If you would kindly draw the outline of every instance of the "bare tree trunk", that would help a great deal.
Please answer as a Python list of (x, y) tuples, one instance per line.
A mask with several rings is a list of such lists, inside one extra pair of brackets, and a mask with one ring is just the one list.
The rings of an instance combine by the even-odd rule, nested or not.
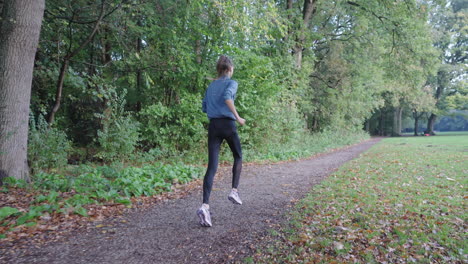
[[(435, 135), (433, 127), (437, 118), (437, 114), (436, 116), (433, 112), (428, 119), (427, 127), (425, 131), (425, 134)], [(440, 83), (439, 83), (435, 93), (434, 97), (436, 100), (437, 101), (436, 106), (438, 105), (444, 89), (444, 86)], [(438, 79), (441, 79), (443, 75), (443, 72), (439, 71), (438, 74)]]
[(379, 126), (379, 136), (384, 136), (384, 113), (382, 109), (380, 111)]
[[(287, 10), (292, 10), (293, 6), (293, 0), (287, 0), (286, 7)], [(291, 17), (291, 14), (288, 14), (288, 18), (290, 21)]]
[(425, 132), (426, 134), (435, 135), (434, 128), (433, 129), (436, 119), (437, 119), (437, 115), (436, 115), (433, 113), (432, 113), (428, 120), (427, 128)]
[(414, 136), (418, 136), (418, 132), (419, 120), (418, 112), (416, 111), (413, 112), (414, 121), (415, 119), (414, 126)]
[[(305, 30), (309, 27), (311, 19), (313, 15), (316, 11), (316, 5), (318, 0), (304, 0), (303, 13), (303, 17), (302, 24), (300, 28), (299, 36), (296, 41), (296, 44), (294, 48), (294, 51), (296, 63), (296, 66), (299, 70), (302, 66), (302, 60), (303, 54), (304, 44), (305, 38), (306, 40)], [(288, 2), (287, 5), (288, 10), (291, 6), (292, 8), (292, 3)]]
[(196, 63), (200, 65), (202, 64), (202, 58), (201, 53), (202, 55), (201, 48), (201, 42), (200, 40), (196, 40), (196, 45), (195, 49), (196, 57)]
[(392, 136), (401, 136), (401, 124), (402, 108), (400, 107), (395, 107), (394, 112), (393, 127)]
[(422, 116), (425, 113), (423, 112), (424, 113), (419, 113), (419, 115), (417, 111), (414, 111), (413, 113), (413, 117), (415, 121), (414, 128), (414, 136), (418, 136), (419, 130), (418, 132), (419, 126), (419, 120)]
[(401, 136), (402, 130), (402, 118), (403, 108), (401, 107), (399, 107), (398, 124), (398, 130)]
[(29, 180), (29, 170), (27, 162), (27, 149), (28, 129), (29, 109), (33, 74), (34, 60), (37, 48), (45, 5), (45, 0), (8, 0), (3, 3), (0, 21), (0, 175), (13, 177), (19, 179)]
[(55, 103), (50, 114), (49, 115), (48, 122), (50, 126), (53, 122), (54, 122), (55, 114), (58, 110), (60, 108), (62, 95), (63, 85), (65, 77), (66, 71), (68, 70), (69, 60), (68, 58), (65, 58), (63, 62), (60, 70), (59, 77), (57, 82), (55, 99)]
[[(142, 93), (142, 70), (139, 68), (138, 67), (136, 74), (136, 89), (137, 93), (141, 95)], [(137, 54), (140, 55), (141, 51), (142, 38), (137, 38)], [(140, 113), (141, 109), (142, 104), (140, 100), (140, 97), (138, 97), (136, 104), (136, 111)]]
[[(290, 10), (294, 9), (293, 8), (293, 0), (287, 0), (286, 7), (286, 9), (288, 13), (287, 17), (288, 21), (292, 22), (292, 15)], [(289, 25), (288, 28), (288, 32), (284, 38), (286, 42), (287, 41), (292, 32), (292, 29)]]

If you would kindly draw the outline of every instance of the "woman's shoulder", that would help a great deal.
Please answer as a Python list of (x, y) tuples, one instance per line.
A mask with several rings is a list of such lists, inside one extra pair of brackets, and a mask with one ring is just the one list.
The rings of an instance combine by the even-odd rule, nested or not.
[(238, 84), (236, 80), (230, 79), (228, 80), (227, 81), (229, 85), (233, 85), (237, 86)]

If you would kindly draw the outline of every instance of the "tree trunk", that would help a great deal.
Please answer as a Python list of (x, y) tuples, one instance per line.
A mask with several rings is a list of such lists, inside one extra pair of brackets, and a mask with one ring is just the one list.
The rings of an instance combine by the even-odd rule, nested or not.
[[(288, 14), (287, 17), (288, 21), (292, 22), (292, 15), (291, 11), (293, 8), (293, 0), (287, 0), (286, 5), (286, 9)], [(288, 27), (288, 31), (284, 39), (286, 42), (289, 38), (289, 37), (292, 33), (292, 29), (289, 25)]]
[[(302, 66), (302, 63), (303, 51), (305, 43), (304, 42), (306, 38), (305, 32), (308, 28), (310, 24), (311, 19), (313, 15), (316, 11), (316, 8), (317, 0), (304, 0), (303, 11), (303, 15), (302, 26), (301, 24), (299, 31), (300, 29), (299, 35), (296, 41), (296, 44), (294, 48), (295, 59), (296, 63), (296, 66), (299, 70)], [(287, 7), (288, 9), (292, 7), (292, 3), (288, 2)]]
[(414, 120), (415, 118), (414, 132), (414, 136), (418, 136), (419, 130), (418, 132), (419, 126), (419, 119), (423, 116), (424, 112), (423, 113), (419, 113), (419, 115), (417, 111), (414, 111), (413, 114)]
[[(424, 133), (426, 134), (435, 135), (434, 130), (433, 128), (437, 117), (433, 112), (430, 117), (428, 119), (427, 127)], [(436, 106), (438, 106), (440, 102), (440, 99), (445, 88), (441, 81), (437, 81), (439, 82), (434, 97), (436, 100)], [(444, 73), (441, 71), (439, 71), (438, 74), (438, 80), (443, 79)]]
[(62, 64), (58, 79), (56, 88), (55, 103), (49, 115), (48, 120), (49, 125), (51, 125), (54, 121), (55, 115), (58, 110), (60, 107), (62, 95), (63, 85), (65, 77), (66, 72), (68, 68), (69, 63), (69, 59), (65, 58)]
[(418, 136), (418, 131), (419, 121), (419, 117), (417, 112), (416, 110), (413, 114), (414, 120), (415, 120), (414, 125), (414, 136)]
[(393, 127), (392, 136), (401, 136), (401, 124), (402, 108), (400, 107), (395, 107), (394, 112)]
[(382, 109), (380, 110), (379, 127), (379, 131), (378, 135), (380, 136), (384, 136), (384, 113)]
[(425, 134), (435, 135), (434, 130), (433, 128), (437, 117), (438, 116), (433, 113), (432, 113), (428, 120), (427, 128), (425, 132)]
[(29, 110), (34, 63), (45, 5), (45, 0), (9, 0), (4, 2), (0, 19), (0, 175), (13, 177), (17, 179), (29, 180), (29, 170), (27, 162), (27, 147)]
[[(137, 66), (138, 68), (136, 72), (136, 88), (137, 94), (142, 95), (142, 70)], [(140, 57), (141, 50), (142, 48), (142, 39), (139, 37), (138, 36), (136, 46), (137, 53)], [(142, 97), (138, 96), (137, 98), (136, 107), (136, 112), (140, 112), (141, 110), (142, 104), (140, 98)]]
[(301, 69), (302, 67), (302, 56), (303, 58), (302, 51), (302, 44), (301, 46), (297, 46), (294, 51), (296, 65), (297, 69)]
[(196, 54), (196, 63), (199, 65), (203, 64), (202, 63), (202, 58), (201, 54), (202, 56), (201, 47), (201, 42), (200, 40), (196, 40), (195, 52)]

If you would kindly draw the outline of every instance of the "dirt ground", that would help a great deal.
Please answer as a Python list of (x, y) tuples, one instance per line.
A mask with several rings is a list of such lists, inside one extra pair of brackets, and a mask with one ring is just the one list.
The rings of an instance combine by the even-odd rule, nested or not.
[(41, 247), (32, 247), (12, 252), (0, 257), (0, 263), (166, 263), (229, 263), (238, 262), (253, 253), (255, 246), (262, 241), (262, 237), (271, 229), (286, 221), (287, 213), (297, 200), (303, 198), (310, 189), (346, 162), (358, 156), (380, 140), (378, 137), (362, 143), (305, 160), (267, 165), (244, 165), (239, 190), (244, 205), (234, 205), (227, 198), (230, 188), (231, 179), (228, 168), (222, 168), (216, 177), (211, 198), (211, 207), (213, 227), (205, 228), (200, 226), (195, 212), (201, 204), (201, 186), (184, 198), (168, 200), (148, 209), (134, 211), (118, 221), (106, 221), (97, 227), (70, 234), (60, 241), (51, 243)]

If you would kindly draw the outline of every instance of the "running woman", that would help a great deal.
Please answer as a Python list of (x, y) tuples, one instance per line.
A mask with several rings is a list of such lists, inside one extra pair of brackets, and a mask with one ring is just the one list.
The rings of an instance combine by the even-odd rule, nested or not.
[(227, 198), (235, 204), (241, 205), (242, 203), (237, 190), (242, 167), (242, 152), (239, 137), (237, 132), (236, 121), (241, 125), (245, 125), (245, 119), (241, 118), (237, 112), (234, 102), (238, 86), (237, 81), (231, 80), (234, 70), (233, 62), (226, 56), (222, 55), (219, 59), (216, 66), (218, 77), (207, 88), (202, 104), (202, 111), (207, 114), (210, 121), (208, 131), (208, 143), (209, 161), (203, 184), (203, 205), (197, 210), (197, 214), (200, 219), (200, 225), (207, 227), (212, 227), (211, 217), (209, 209), (209, 200), (214, 178), (218, 165), (218, 159), (221, 143), (226, 140), (232, 152), (234, 158), (234, 162), (232, 171), (233, 175), (232, 182), (232, 189)]

